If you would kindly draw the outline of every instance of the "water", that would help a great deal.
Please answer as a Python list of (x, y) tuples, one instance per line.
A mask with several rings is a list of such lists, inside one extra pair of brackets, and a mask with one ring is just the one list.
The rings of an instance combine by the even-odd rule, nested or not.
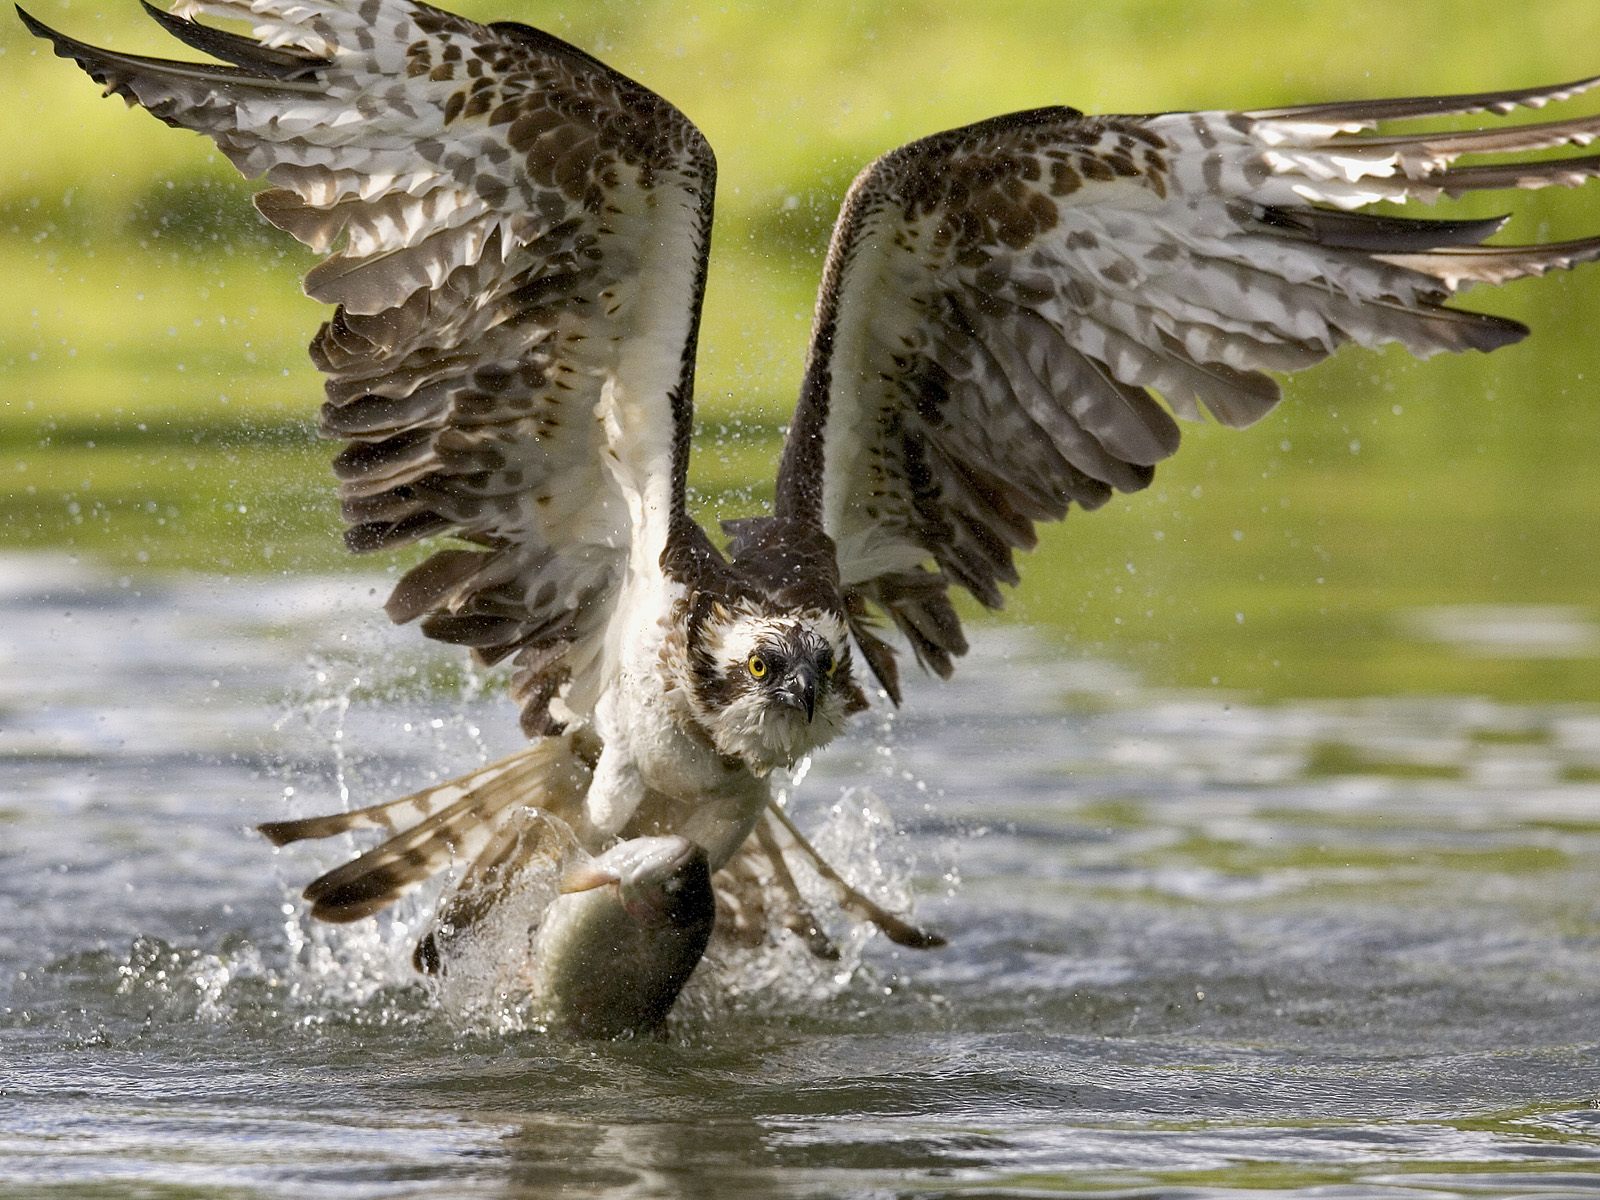
[[(876, 864), (888, 891), (913, 883), (919, 917), (951, 936), (946, 951), (902, 952), (873, 937), (837, 979), (799, 960), (725, 961), (693, 990), (665, 1042), (585, 1045), (509, 1029), (414, 984), (404, 959), (421, 904), (386, 922), (326, 931), (302, 923), (294, 893), (339, 847), (273, 851), (247, 827), (259, 820), (388, 796), (513, 747), (511, 710), (492, 688), (375, 615), (384, 580), (122, 580), (60, 559), (7, 557), (0, 572), (0, 1195), (185, 1197), (610, 1196), (1157, 1196), (1480, 1197), (1600, 1194), (1600, 707), (1387, 700), (1252, 705), (1212, 693), (1158, 693), (1112, 664), (1075, 659), (1028, 632), (988, 633), (953, 684), (917, 683), (909, 708), (889, 725), (869, 719), (797, 784), (792, 811), (863, 879)], [(1507, 620), (1538, 646), (1591, 635), (1569, 611), (1415, 613), (1415, 637), (1454, 637), (1461, 653), (1504, 653)]]

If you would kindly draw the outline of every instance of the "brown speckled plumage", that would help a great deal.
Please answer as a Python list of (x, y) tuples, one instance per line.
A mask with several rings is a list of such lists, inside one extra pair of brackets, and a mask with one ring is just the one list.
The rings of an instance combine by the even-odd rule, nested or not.
[[(1094, 117), (1061, 106), (1002, 116), (907, 144), (868, 165), (848, 191), (829, 249), (801, 395), (779, 466), (774, 514), (730, 523), (726, 555), (690, 517), (685, 503), (697, 336), (706, 277), (716, 164), (704, 137), (673, 105), (575, 47), (518, 23), (481, 24), (408, 0), (182, 0), (163, 28), (221, 63), (181, 64), (96, 49), (23, 19), (99, 82), (168, 124), (204, 133), (248, 176), (266, 179), (260, 213), (322, 255), (305, 289), (336, 308), (310, 349), (327, 382), (320, 428), (348, 444), (335, 463), (351, 549), (371, 552), (439, 536), (454, 539), (401, 578), (387, 612), (492, 664), (506, 659), (532, 749), (392, 805), (266, 827), (276, 842), (377, 828), (390, 840), (307, 889), (319, 916), (347, 920), (374, 911), (452, 861), (467, 863), (466, 888), (446, 906), (446, 925), (474, 925), (539, 847), (516, 815), (532, 804), (561, 821), (589, 851), (678, 822), (704, 832), (728, 909), (746, 934), (775, 919), (826, 953), (828, 942), (788, 877), (785, 855), (816, 856), (796, 831), (762, 810), (765, 771), (827, 741), (844, 714), (864, 706), (866, 671), (898, 702), (902, 686), (885, 619), (925, 667), (946, 676), (967, 646), (949, 588), (998, 607), (1039, 524), (1144, 487), (1179, 443), (1178, 417), (1247, 426), (1278, 403), (1276, 374), (1306, 368), (1346, 344), (1398, 343), (1417, 354), (1499, 347), (1525, 336), (1520, 324), (1447, 306), (1459, 292), (1600, 258), (1600, 238), (1543, 246), (1487, 246), (1500, 221), (1426, 220), (1361, 211), (1375, 202), (1426, 202), (1471, 191), (1578, 185), (1600, 173), (1600, 156), (1525, 157), (1600, 139), (1600, 116), (1488, 128), (1393, 134), (1376, 127), (1399, 118), (1496, 114), (1565, 101), (1600, 81), (1491, 93), (1259, 110)], [(843, 906), (912, 945), (932, 941), (838, 883)], [(201, 15), (248, 21), (249, 38), (196, 23)], [(419, 961), (437, 968), (444, 938), (419, 947)], [(793, 673), (768, 679), (762, 647)]]

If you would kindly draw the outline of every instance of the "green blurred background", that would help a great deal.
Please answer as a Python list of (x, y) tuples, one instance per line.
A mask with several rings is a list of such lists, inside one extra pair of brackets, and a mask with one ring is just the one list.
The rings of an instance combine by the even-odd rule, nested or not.
[[(1600, 268), (1474, 297), (1477, 306), (1532, 323), (1536, 336), (1509, 351), (1415, 364), (1401, 355), (1352, 353), (1293, 381), (1281, 411), (1245, 433), (1198, 426), (1149, 491), (1047, 531), (1005, 618), (1034, 622), (1064, 649), (1129, 662), (1156, 685), (1211, 686), (1263, 697), (1461, 692), (1515, 700), (1593, 700), (1600, 692), (1600, 454), (1600, 348), (1594, 332)], [(468, 16), (533, 22), (581, 45), (671, 98), (704, 129), (719, 154), (721, 182), (693, 469), (698, 502), (725, 516), (763, 500), (797, 384), (822, 252), (844, 186), (868, 159), (913, 137), (1008, 110), (1059, 102), (1098, 112), (1241, 106), (1546, 83), (1600, 72), (1600, 10), (1592, 0), (1548, 0), (1516, 10), (1490, 3), (1174, 2), (861, 3), (857, 0), (711, 5), (666, 1), (556, 3), (461, 2)], [(346, 568), (324, 445), (310, 431), (320, 387), (303, 350), (321, 315), (296, 285), (310, 258), (256, 222), (243, 184), (205, 142), (98, 99), (95, 86), (0, 17), (0, 395), (1, 547), (75, 552), (126, 571), (204, 570), (239, 575)], [(1481, 199), (1452, 207), (1461, 216), (1516, 210), (1510, 239), (1552, 239), (1600, 230), (1600, 183), (1586, 191)], [(36, 15), (89, 40), (144, 54), (174, 52), (132, 0), (93, 4), (35, 0)], [(1460, 605), (1562, 606), (1487, 616), (1499, 635), (1463, 642), (1427, 610)], [(1517, 649), (1520, 628), (1541, 644)]]

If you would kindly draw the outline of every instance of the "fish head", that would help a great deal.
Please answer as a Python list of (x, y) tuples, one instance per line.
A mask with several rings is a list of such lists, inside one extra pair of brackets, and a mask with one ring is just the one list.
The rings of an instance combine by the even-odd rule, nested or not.
[(693, 926), (708, 919), (715, 909), (706, 851), (696, 843), (682, 836), (640, 837), (619, 843), (588, 863), (569, 871), (562, 881), (561, 891), (568, 894), (614, 885), (625, 911), (640, 924), (653, 928)]

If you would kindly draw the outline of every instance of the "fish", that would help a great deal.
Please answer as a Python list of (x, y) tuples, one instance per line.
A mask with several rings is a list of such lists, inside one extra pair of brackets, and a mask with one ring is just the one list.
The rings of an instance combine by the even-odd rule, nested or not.
[(699, 844), (678, 835), (626, 839), (567, 872), (536, 933), (533, 956), (537, 971), (536, 1010), (548, 1030), (580, 1038), (609, 1039), (660, 1034), (675, 1001), (703, 957), (715, 925), (716, 905), (707, 853)]

